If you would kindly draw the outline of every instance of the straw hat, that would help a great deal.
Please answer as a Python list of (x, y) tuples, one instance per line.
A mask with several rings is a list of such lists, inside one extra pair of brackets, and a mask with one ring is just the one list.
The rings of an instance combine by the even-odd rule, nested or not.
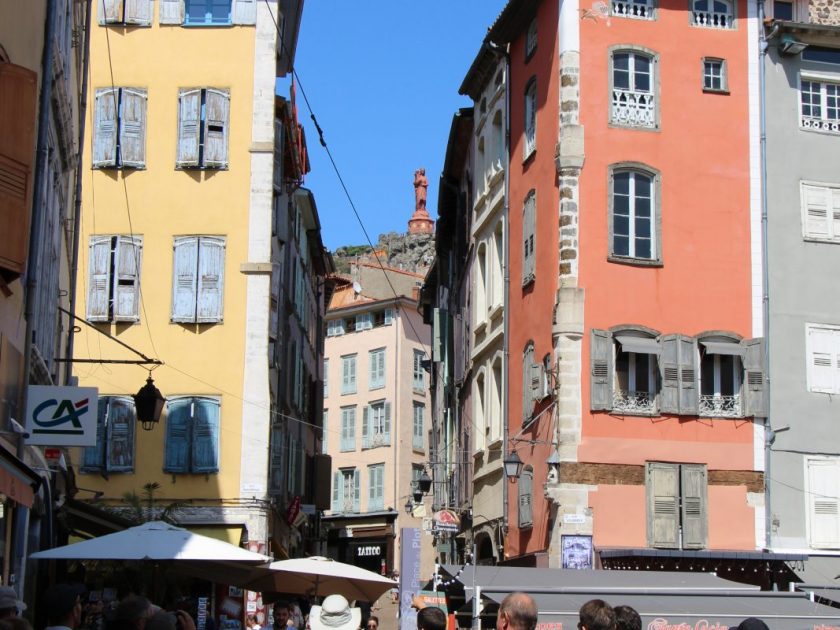
[(326, 597), (320, 606), (311, 606), (309, 622), (312, 630), (356, 630), (360, 627), (361, 619), (361, 610), (357, 608), (351, 608), (347, 599), (341, 595), (335, 594)]

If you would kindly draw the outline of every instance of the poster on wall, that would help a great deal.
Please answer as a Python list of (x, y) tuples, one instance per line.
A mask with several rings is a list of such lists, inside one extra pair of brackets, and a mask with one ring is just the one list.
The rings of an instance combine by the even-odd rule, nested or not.
[(592, 536), (584, 535), (561, 535), (562, 559), (562, 569), (593, 569)]

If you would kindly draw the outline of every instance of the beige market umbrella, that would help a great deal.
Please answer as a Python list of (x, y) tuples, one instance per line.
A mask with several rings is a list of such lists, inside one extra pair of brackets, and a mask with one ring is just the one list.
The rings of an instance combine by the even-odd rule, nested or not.
[(266, 566), (253, 569), (256, 576), (244, 586), (249, 590), (258, 591), (320, 596), (335, 594), (341, 594), (349, 600), (374, 601), (386, 591), (396, 586), (396, 582), (378, 574), (352, 565), (339, 562), (325, 557), (313, 556), (306, 558), (299, 558), (274, 562)]

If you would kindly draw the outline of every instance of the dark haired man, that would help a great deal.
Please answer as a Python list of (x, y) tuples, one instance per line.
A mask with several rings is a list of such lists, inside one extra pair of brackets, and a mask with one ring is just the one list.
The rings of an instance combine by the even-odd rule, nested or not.
[(614, 607), (614, 611), (616, 618), (616, 630), (641, 630), (642, 626), (642, 622), (639, 613), (633, 608), (626, 605), (622, 605)]
[(580, 609), (578, 626), (579, 630), (615, 630), (616, 626), (616, 614), (612, 607), (604, 601), (599, 599), (594, 599), (585, 603)]

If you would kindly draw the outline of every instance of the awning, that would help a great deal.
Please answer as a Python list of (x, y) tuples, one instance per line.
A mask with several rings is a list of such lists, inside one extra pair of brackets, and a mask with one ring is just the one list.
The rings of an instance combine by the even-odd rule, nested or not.
[(701, 339), (700, 343), (705, 349), (707, 353), (711, 354), (737, 356), (743, 358), (745, 355), (745, 351), (744, 347), (737, 343), (732, 343), (716, 341), (702, 341)]
[(823, 587), (815, 587), (808, 585), (797, 585), (796, 590), (806, 594), (810, 599), (826, 605), (836, 607), (840, 606), (840, 587), (833, 588)]
[(789, 566), (803, 584), (815, 586), (840, 586), (840, 580), (835, 579), (840, 575), (840, 556), (808, 556), (807, 558), (803, 558), (804, 562), (797, 563)]
[(623, 351), (644, 354), (654, 354), (658, 355), (660, 352), (660, 348), (656, 339), (624, 335), (616, 335), (615, 340), (620, 344)]
[(231, 544), (238, 547), (241, 544), (244, 525), (205, 525), (201, 526), (185, 525), (185, 528), (192, 532)]
[(114, 513), (75, 499), (68, 498), (61, 509), (66, 517), (65, 521), (72, 535), (76, 536), (78, 540), (84, 540), (124, 530), (136, 524)]
[(4, 447), (0, 447), (0, 492), (19, 504), (28, 508), (32, 507), (34, 494), (41, 482), (41, 478), (37, 473)]

